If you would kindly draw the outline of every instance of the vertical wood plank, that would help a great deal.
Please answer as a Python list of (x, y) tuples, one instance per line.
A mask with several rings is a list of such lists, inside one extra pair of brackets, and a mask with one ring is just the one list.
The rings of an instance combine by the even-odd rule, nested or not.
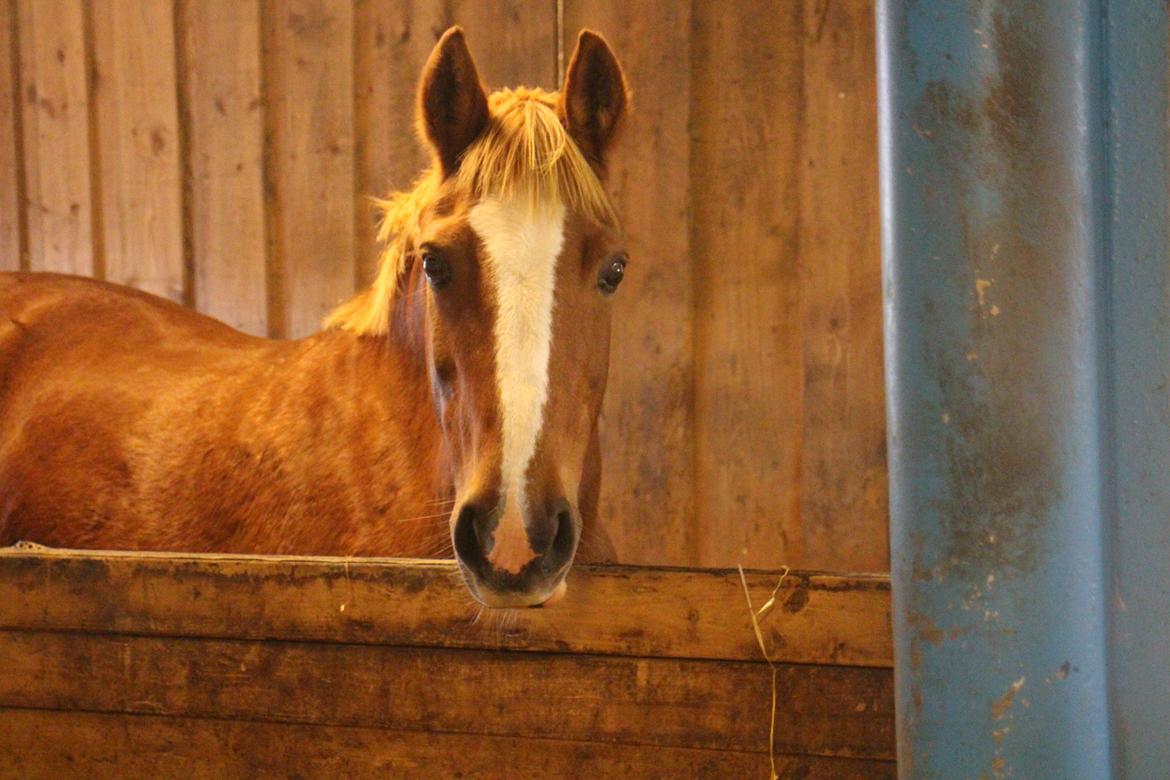
[(488, 3), (477, 0), (450, 0), (450, 23), (464, 26), (481, 78), (489, 89), (520, 86), (556, 88), (558, 84), (556, 69), (556, 0), (499, 0)]
[(90, 275), (100, 263), (94, 243), (90, 110), (87, 80), (87, 51), (84, 5), (73, 0), (21, 0), (17, 6), (22, 102), (21, 118), (23, 143), (29, 268), (36, 270)]
[(801, 5), (754, 0), (737, 4), (735, 14), (716, 4), (695, 4), (691, 164), (694, 222), (696, 395), (695, 428), (698, 541), (695, 564), (725, 566), (731, 564), (771, 567), (802, 561), (799, 507), (802, 361), (799, 274), (799, 138), (796, 130), (802, 106)]
[(386, 3), (375, 0), (358, 0), (355, 5), (355, 98), (356, 236), (359, 249), (358, 284), (365, 285), (373, 280), (379, 248), (375, 239), (378, 214), (370, 197), (383, 197), (389, 192), (407, 189), (429, 162), (429, 157), (416, 136), (414, 123), (418, 80), (429, 53), (449, 23), (442, 0), (408, 3)]
[(631, 263), (627, 281), (614, 300), (614, 326), (608, 390), (601, 421), (603, 474), (599, 516), (613, 539), (621, 562), (686, 565), (694, 556), (692, 389), (692, 273), (688, 220), (688, 103), (691, 87), (689, 45), (691, 20), (688, 6), (664, 0), (635, 4), (604, 0), (574, 0), (564, 6), (565, 59), (570, 58), (580, 28), (598, 29), (607, 39), (624, 68), (634, 96), (632, 112), (611, 158), (608, 184), (625, 227)]
[(261, 93), (259, 0), (180, 0), (179, 13), (183, 93), (182, 116), (188, 142), (185, 172), (190, 224), (190, 257), (193, 264), (193, 299), (198, 309), (247, 332), (263, 336), (267, 331), (266, 290), (266, 249), (263, 180), (263, 110)]
[(23, 206), (21, 194), (23, 187), (20, 153), (19, 75), (18, 34), (13, 0), (0, 0), (0, 271), (20, 269), (23, 261), (24, 245), (21, 210)]
[(851, 571), (888, 570), (887, 513), (880, 247), (878, 200), (874, 8), (871, 0), (804, 0), (804, 110), (800, 116), (803, 140), (800, 197), (801, 319), (804, 336), (803, 465), (800, 489), (803, 544), (800, 566)]
[(354, 234), (354, 107), (353, 6), (343, 0), (267, 0), (264, 7), (265, 85), (269, 109), (265, 120), (268, 143), (266, 174), (270, 200), (268, 230), (270, 261), (269, 302), (269, 333), (276, 336), (300, 337), (318, 330), (322, 317), (354, 291), (356, 256)]
[(106, 279), (182, 302), (184, 293), (183, 229), (173, 7), (170, 0), (94, 0), (91, 9), (95, 62), (92, 99), (96, 101), (100, 177), (101, 227)]

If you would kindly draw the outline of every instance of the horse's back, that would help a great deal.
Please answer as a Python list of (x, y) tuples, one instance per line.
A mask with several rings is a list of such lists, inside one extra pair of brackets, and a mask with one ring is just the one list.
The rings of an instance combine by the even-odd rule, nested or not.
[[(222, 324), (163, 299), (115, 285), (60, 274), (0, 274), (0, 545), (24, 538), (69, 547), (86, 543), (86, 517), (96, 521), (105, 516), (130, 517), (121, 505), (149, 485), (164, 479), (165, 458), (143, 456), (142, 452), (168, 453), (168, 432), (190, 417), (191, 405), (214, 395), (210, 388), (229, 385), (225, 380), (258, 363), (268, 342), (241, 334)], [(132, 539), (132, 529), (117, 529)]]
[(222, 344), (241, 344), (250, 338), (213, 319), (162, 298), (130, 288), (88, 278), (49, 273), (17, 273), (0, 273), (0, 321), (21, 333), (39, 332), (39, 336), (51, 340), (55, 336), (86, 334), (109, 350), (121, 344), (150, 344), (161, 335), (171, 334)]
[(5, 400), (20, 391), (27, 392), (47, 382), (63, 382), (91, 388), (127, 385), (127, 372), (136, 376), (139, 383), (163, 377), (167, 383), (219, 369), (224, 372), (235, 372), (240, 364), (273, 347), (274, 342), (245, 335), (216, 320), (159, 297), (126, 287), (81, 277), (44, 273), (0, 273), (0, 420), (4, 420)]

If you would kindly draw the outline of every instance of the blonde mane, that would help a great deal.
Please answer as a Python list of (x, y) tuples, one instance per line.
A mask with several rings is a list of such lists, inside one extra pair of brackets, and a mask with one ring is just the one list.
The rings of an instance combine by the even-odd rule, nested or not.
[[(571, 140), (557, 112), (558, 94), (536, 89), (523, 88), (493, 92), (489, 98), (490, 119), (484, 133), (465, 151), (454, 179), (456, 187), (477, 199), (488, 196), (523, 198), (535, 208), (542, 204), (560, 204), (606, 226), (616, 226), (617, 217), (602, 184), (576, 144)], [(338, 328), (369, 336), (388, 333), (392, 306), (420, 230), (420, 217), (437, 196), (442, 175), (434, 166), (419, 178), (411, 191), (397, 193), (377, 202), (383, 214), (377, 239), (385, 245), (374, 284), (337, 308), (325, 319), (325, 328)]]

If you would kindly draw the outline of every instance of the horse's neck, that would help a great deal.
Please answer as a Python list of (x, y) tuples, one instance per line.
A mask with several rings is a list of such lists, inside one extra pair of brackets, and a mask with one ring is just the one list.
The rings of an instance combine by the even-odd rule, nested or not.
[(291, 344), (267, 387), (258, 390), (252, 417), (255, 434), (275, 447), (293, 480), (306, 480), (303, 495), (329, 496), (330, 507), (306, 509), (311, 513), (327, 512), (337, 545), (347, 554), (420, 555), (439, 537), (430, 526), (411, 525), (411, 518), (431, 514), (448, 493), (449, 474), (443, 462), (441, 437), (433, 407), (421, 345), (397, 334), (373, 337), (333, 329)]

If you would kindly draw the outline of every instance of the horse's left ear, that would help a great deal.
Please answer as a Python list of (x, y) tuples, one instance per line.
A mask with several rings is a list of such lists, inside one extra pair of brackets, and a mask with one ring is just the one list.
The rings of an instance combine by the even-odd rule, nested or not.
[(612, 50), (600, 35), (584, 29), (580, 34), (568, 67), (561, 99), (561, 114), (570, 134), (590, 159), (599, 164), (604, 162), (605, 152), (612, 143), (624, 117), (628, 102), (628, 91), (623, 72)]

